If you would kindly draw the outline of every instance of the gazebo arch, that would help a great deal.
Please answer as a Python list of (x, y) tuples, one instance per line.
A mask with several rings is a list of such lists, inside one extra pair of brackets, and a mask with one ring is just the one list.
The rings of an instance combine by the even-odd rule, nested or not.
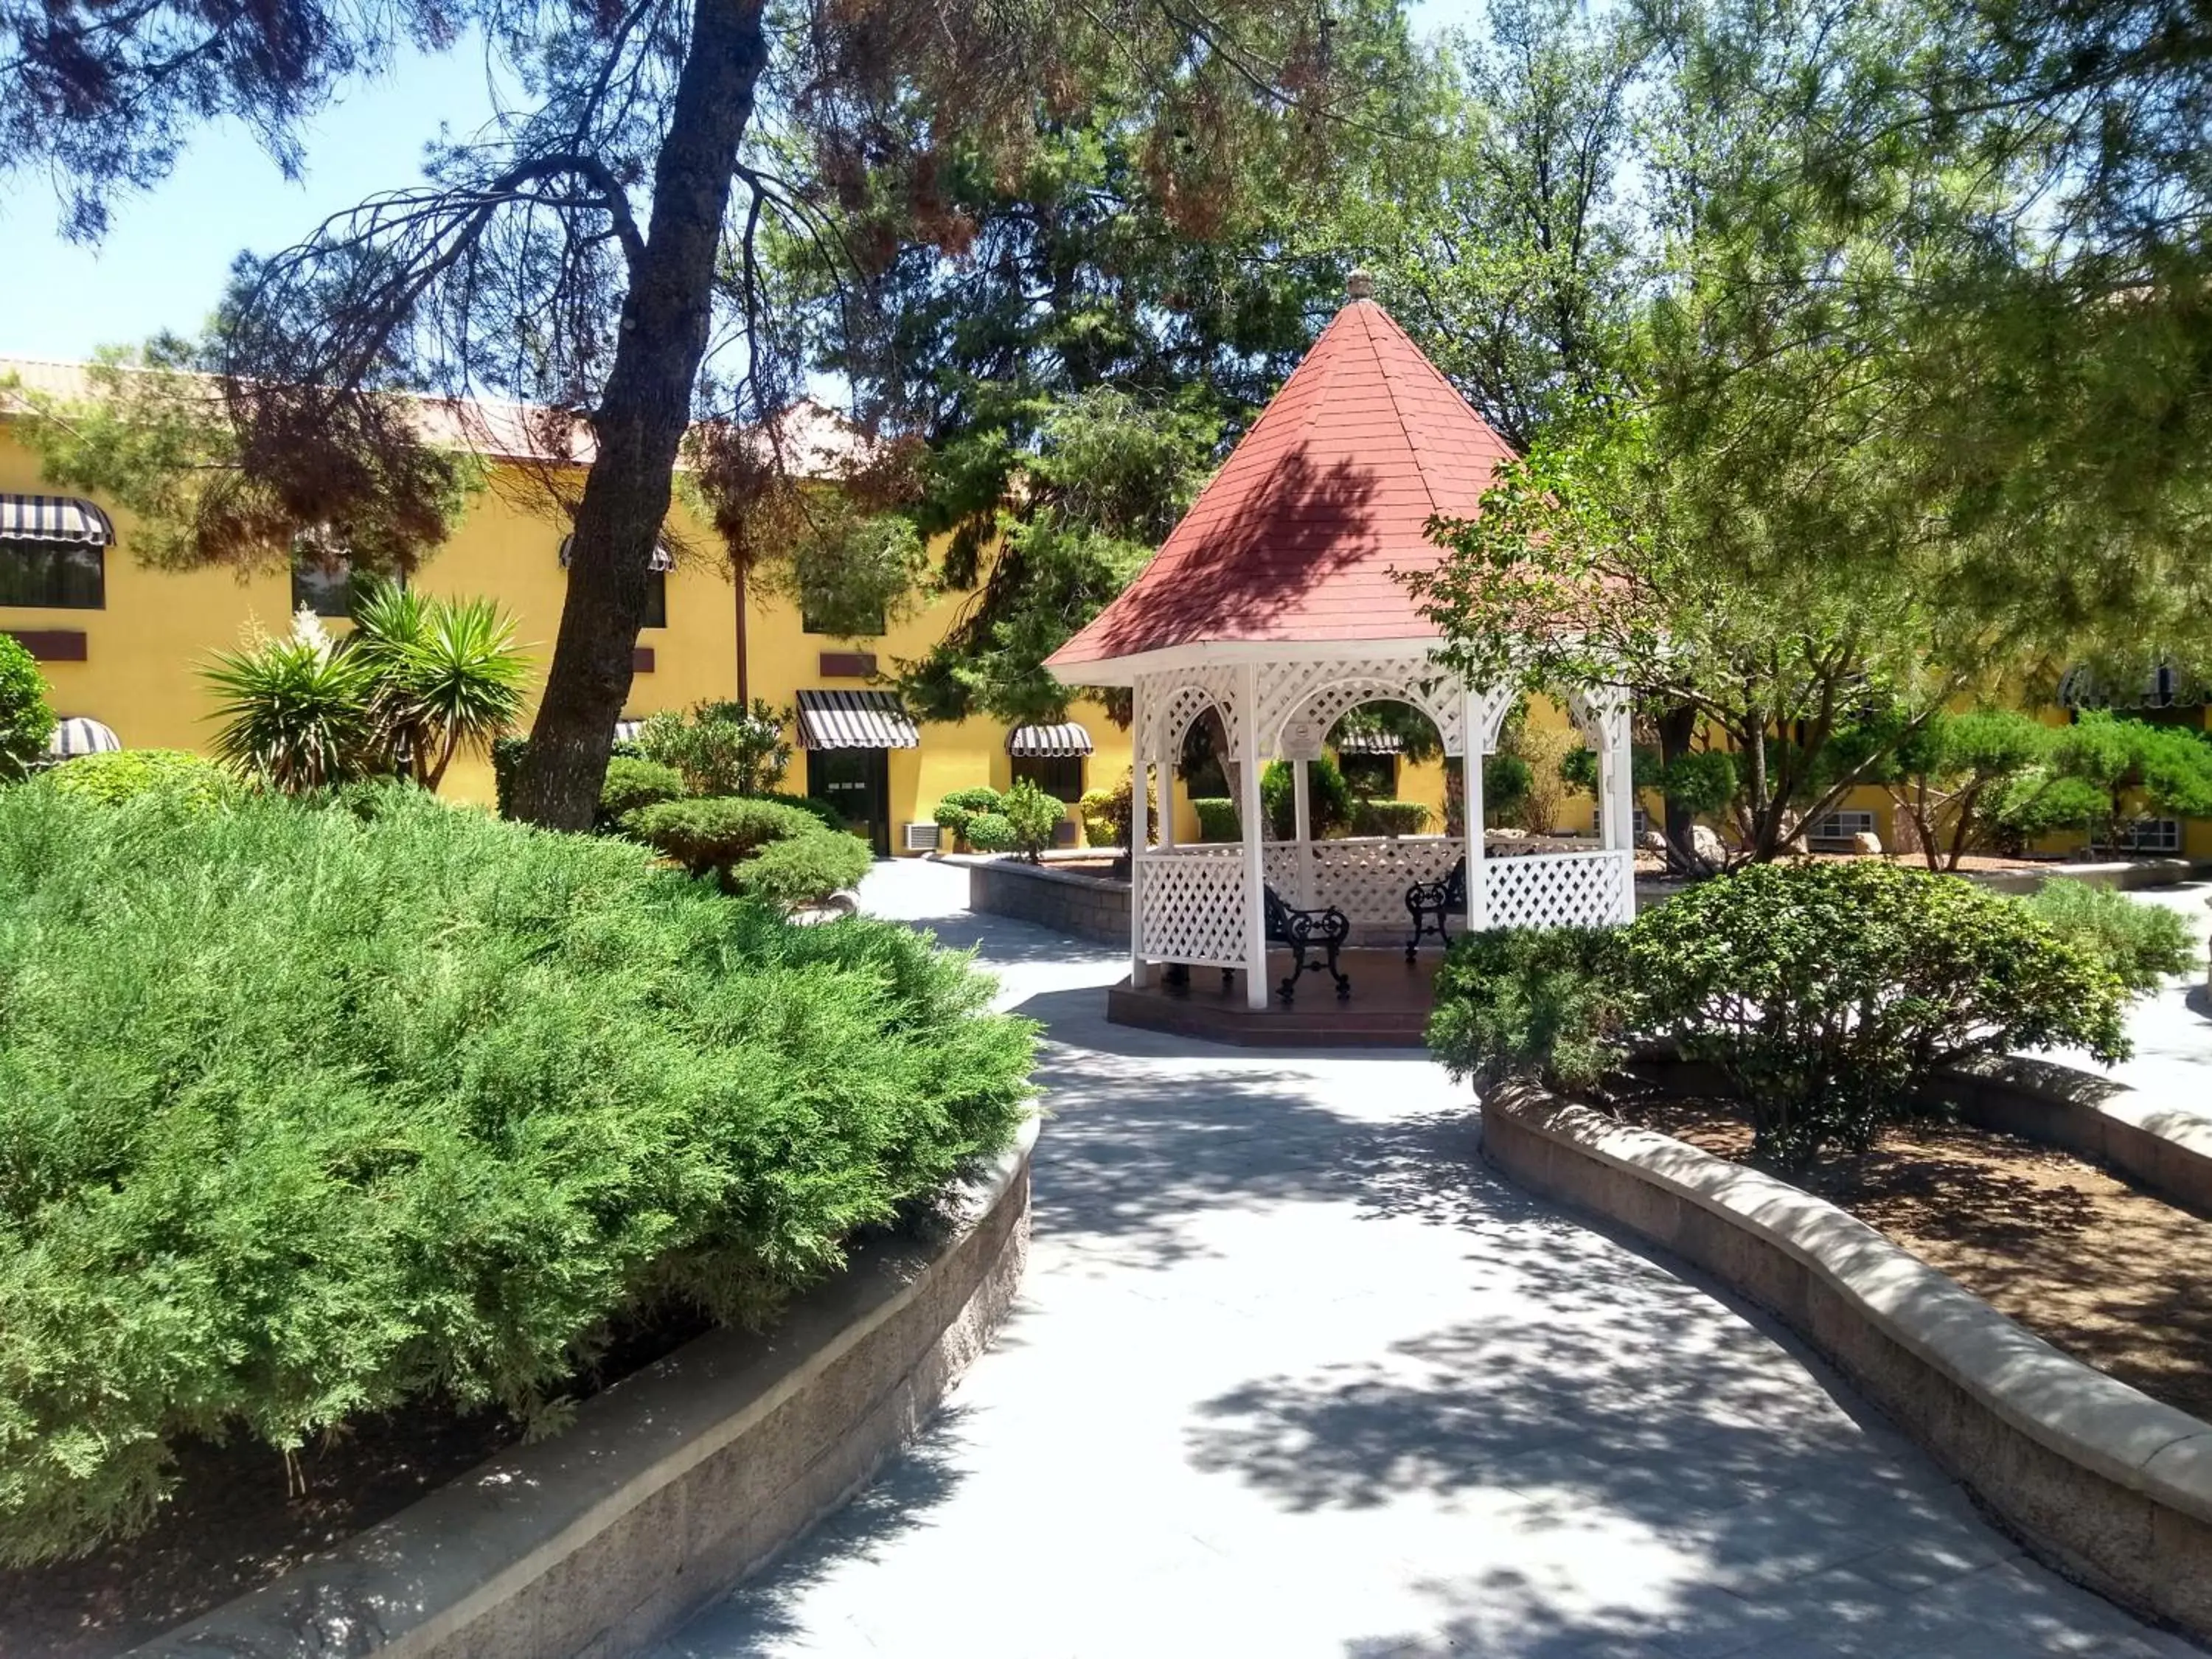
[[(1437, 629), (1416, 610), (1401, 574), (1434, 568), (1443, 553), (1425, 533), (1432, 515), (1470, 517), (1509, 449), (1355, 281), (1352, 296), (1137, 580), (1048, 661), (1069, 684), (1128, 686), (1133, 695), (1132, 986), (1142, 988), (1160, 963), (1240, 970), (1250, 1007), (1269, 1000), (1262, 894), (1271, 888), (1296, 907), (1335, 906), (1358, 927), (1405, 929), (1407, 887), (1443, 878), (1464, 858), (1469, 926), (1603, 924), (1628, 921), (1634, 907), (1627, 711), (1618, 698), (1580, 697), (1571, 712), (1601, 755), (1598, 849), (1486, 860), (1480, 756), (1494, 750), (1511, 692), (1465, 684), (1436, 659)], [(1436, 723), (1447, 755), (1461, 757), (1466, 835), (1313, 840), (1307, 769), (1345, 710), (1382, 697), (1412, 704)], [(1219, 708), (1239, 809), (1240, 842), (1176, 846), (1169, 811), (1159, 846), (1148, 845), (1147, 799), (1156, 771), (1165, 804), (1185, 732), (1208, 706)], [(1292, 837), (1271, 841), (1261, 811), (1261, 769), (1279, 757), (1293, 766)]]

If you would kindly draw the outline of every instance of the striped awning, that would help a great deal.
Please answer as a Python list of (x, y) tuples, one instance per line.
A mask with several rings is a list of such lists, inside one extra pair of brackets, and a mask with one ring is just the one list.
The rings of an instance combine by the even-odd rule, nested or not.
[(1086, 728), (1078, 722), (1017, 726), (1008, 732), (1006, 752), (1015, 757), (1086, 757), (1093, 753), (1093, 741)]
[(20, 540), (104, 547), (112, 544), (116, 537), (112, 521), (97, 504), (82, 498), (29, 495), (0, 494), (0, 540)]
[[(665, 544), (656, 543), (649, 566), (650, 570), (664, 573), (672, 570), (675, 565), (675, 556)], [(565, 569), (569, 565), (574, 537), (570, 535), (563, 538), (559, 546), (558, 557), (561, 567)]]
[(1399, 735), (1382, 731), (1352, 731), (1339, 732), (1333, 744), (1340, 755), (1395, 755), (1402, 752), (1403, 744)]
[(118, 734), (106, 725), (86, 716), (66, 717), (58, 721), (48, 742), (48, 754), (57, 760), (67, 760), (90, 754), (119, 751), (124, 746)]
[(645, 724), (643, 719), (625, 718), (617, 720), (613, 732), (613, 741), (618, 743), (635, 742)]
[(2197, 707), (2212, 700), (2206, 687), (2186, 678), (2170, 666), (2162, 665), (2150, 671), (2133, 690), (2113, 694), (2088, 665), (2081, 665), (2069, 669), (2059, 682), (2058, 700), (2062, 706), (2071, 709), (2117, 708), (2152, 708)]
[(801, 746), (810, 750), (916, 748), (921, 744), (917, 729), (894, 692), (866, 690), (801, 690), (797, 692), (798, 721)]

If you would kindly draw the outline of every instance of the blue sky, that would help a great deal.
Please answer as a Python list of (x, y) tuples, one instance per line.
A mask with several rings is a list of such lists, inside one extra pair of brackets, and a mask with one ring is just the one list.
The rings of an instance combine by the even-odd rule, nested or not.
[[(41, 180), (24, 178), (0, 193), (0, 232), (8, 252), (0, 264), (0, 356), (78, 359), (101, 344), (133, 343), (165, 328), (194, 332), (219, 297), (232, 259), (241, 248), (266, 252), (290, 245), (329, 214), (418, 177), (422, 152), (446, 124), (463, 134), (480, 125), (492, 109), (481, 51), (467, 47), (439, 56), (410, 56), (385, 77), (359, 85), (307, 129), (305, 176), (289, 182), (247, 131), (231, 125), (199, 134), (171, 176), (152, 192), (119, 202), (109, 234), (96, 249), (71, 246), (58, 235), (56, 204)], [(1413, 16), (1423, 28), (1465, 20), (1480, 0), (1414, 0)]]

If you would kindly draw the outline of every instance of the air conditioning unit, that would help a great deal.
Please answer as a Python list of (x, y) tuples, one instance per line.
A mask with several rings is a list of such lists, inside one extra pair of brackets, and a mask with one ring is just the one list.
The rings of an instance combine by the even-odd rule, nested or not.
[(1055, 848), (1073, 848), (1078, 842), (1078, 826), (1074, 820), (1064, 817), (1054, 826), (1054, 844)]
[(1875, 818), (1871, 811), (1834, 811), (1811, 823), (1806, 829), (1805, 843), (1812, 850), (1835, 851), (1855, 851), (1858, 835), (1875, 833)]
[(934, 852), (939, 850), (941, 829), (935, 822), (910, 822), (902, 824), (902, 843), (904, 851), (910, 853)]

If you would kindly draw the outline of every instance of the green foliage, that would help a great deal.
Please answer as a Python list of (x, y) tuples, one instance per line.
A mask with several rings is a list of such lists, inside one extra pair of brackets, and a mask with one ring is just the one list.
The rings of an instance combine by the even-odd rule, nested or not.
[(988, 854), (1003, 853), (1016, 850), (1018, 840), (1018, 833), (1012, 820), (1001, 811), (983, 811), (972, 813), (966, 822), (964, 839), (975, 851)]
[(488, 599), (446, 600), (373, 577), (360, 583), (346, 653), (366, 659), (375, 677), (371, 714), (380, 744), (426, 789), (435, 791), (456, 754), (484, 750), (521, 718), (531, 672), (531, 659), (515, 645), (515, 623)]
[(956, 846), (972, 846), (968, 832), (972, 818), (981, 814), (999, 812), (1001, 803), (1000, 792), (988, 787), (978, 786), (948, 791), (933, 811), (933, 820), (944, 833), (953, 837)]
[(1529, 762), (1517, 755), (1500, 751), (1483, 757), (1483, 805), (1486, 819), (1492, 823), (1510, 823), (1517, 820), (1530, 797), (1534, 776)]
[(656, 714), (643, 721), (635, 742), (645, 757), (682, 772), (692, 793), (703, 796), (763, 796), (775, 790), (787, 771), (794, 748), (785, 734), (793, 717), (790, 708), (779, 711), (764, 700), (755, 698), (749, 708), (734, 700), (702, 701), (686, 715), (671, 711)]
[(1660, 769), (1656, 783), (1663, 796), (1695, 817), (1715, 817), (1723, 811), (1735, 797), (1738, 788), (1737, 769), (1733, 757), (1723, 750), (1693, 750), (1678, 756)]
[(666, 801), (637, 809), (625, 822), (626, 832), (684, 866), (694, 877), (714, 873), (730, 885), (736, 866), (773, 842), (834, 832), (825, 830), (813, 814), (794, 806), (757, 798), (726, 796)]
[(2075, 1045), (2107, 1060), (2125, 1055), (2123, 982), (2090, 951), (2061, 939), (2022, 905), (1954, 878), (1869, 860), (1758, 866), (1699, 885), (1642, 915), (1626, 933), (1638, 1025), (1644, 1034), (1674, 1041), (1686, 1058), (1717, 1065), (1753, 1117), (1755, 1157), (1788, 1171), (1802, 1170), (1831, 1145), (1863, 1149), (1907, 1107), (1914, 1090), (1942, 1067), (1976, 1054)]
[(1202, 797), (1192, 799), (1190, 803), (1198, 819), (1200, 841), (1206, 842), (1227, 842), (1241, 841), (1242, 836), (1239, 817), (1235, 802), (1224, 798)]
[(1631, 1001), (1626, 981), (1626, 936), (1617, 929), (1516, 928), (1471, 933), (1455, 941), (1437, 980), (1435, 1008), (1426, 1033), (1430, 1048), (1455, 1079), (1473, 1079), (1478, 1092), (1487, 1093), (1509, 1079), (1527, 1079), (1551, 1089), (1583, 1092), (1596, 1090), (1627, 1054)]
[(653, 761), (635, 757), (611, 757), (601, 789), (597, 827), (609, 832), (619, 830), (630, 813), (643, 808), (683, 799), (689, 793), (684, 776), (674, 769)]
[[(1133, 774), (1126, 772), (1121, 781), (1109, 788), (1095, 788), (1083, 794), (1078, 807), (1088, 845), (1095, 848), (1113, 848), (1128, 850), (1133, 829)], [(1157, 839), (1158, 828), (1157, 792), (1148, 787), (1146, 805), (1148, 842)]]
[(617, 840), (535, 833), (402, 789), (374, 823), (263, 795), (219, 814), (187, 814), (158, 793), (113, 808), (34, 788), (0, 798), (0, 1557), (16, 1564), (74, 1553), (149, 1522), (171, 1483), (177, 1441), (240, 1435), (286, 1449), (434, 1395), (557, 1425), (560, 1401), (617, 1318), (683, 1304), (750, 1322), (839, 1265), (854, 1230), (890, 1221), (1009, 1139), (1027, 1096), (1032, 1028), (988, 1012), (989, 983), (908, 928), (862, 920), (796, 928), (759, 905), (724, 901)]
[(1350, 821), (1350, 832), (1356, 836), (1394, 836), (1420, 834), (1426, 828), (1431, 814), (1430, 809), (1422, 803), (1392, 799), (1372, 799), (1356, 802), (1352, 806)]
[[(1310, 826), (1313, 837), (1317, 840), (1344, 830), (1352, 820), (1352, 793), (1334, 759), (1325, 753), (1308, 763)], [(1263, 813), (1272, 839), (1290, 841), (1295, 834), (1295, 786), (1291, 763), (1274, 760), (1262, 769), (1261, 784)]]
[(237, 775), (288, 793), (303, 793), (336, 786), (389, 766), (374, 717), (379, 673), (369, 657), (337, 647), (325, 633), (304, 617), (291, 635), (257, 640), (234, 652), (218, 652), (201, 672), (217, 700), (212, 716), (220, 723), (212, 744), (216, 756)]
[(92, 754), (74, 758), (42, 775), (41, 786), (74, 798), (112, 805), (149, 793), (159, 793), (193, 810), (210, 810), (233, 801), (239, 793), (234, 780), (223, 769), (198, 755), (173, 750), (146, 749)]
[(734, 890), (787, 909), (823, 903), (837, 892), (856, 887), (872, 866), (874, 856), (868, 842), (841, 829), (825, 829), (769, 842), (734, 867), (730, 881)]
[[(2033, 815), (2031, 780), (2051, 753), (2057, 733), (2026, 714), (1993, 708), (1955, 715), (1938, 710), (1895, 749), (1892, 760), (1879, 772), (1904, 823), (1909, 823), (1929, 869), (1956, 869), (1965, 856), (2026, 839), (2021, 826)], [(2068, 811), (2060, 800), (2044, 805)]]
[(47, 688), (29, 651), (11, 635), (0, 634), (0, 782), (20, 781), (45, 757), (57, 721), (47, 700)]
[(2136, 901), (2121, 892), (2054, 877), (2022, 903), (2055, 935), (2095, 957), (2134, 994), (2156, 992), (2167, 976), (2189, 972), (2199, 964), (2202, 956), (2182, 915), (2158, 904)]
[(528, 750), (528, 738), (511, 734), (495, 738), (491, 744), (489, 755), (494, 778), (496, 812), (503, 818), (511, 816), (510, 806), (514, 779)]
[(808, 813), (825, 829), (845, 833), (848, 828), (845, 814), (836, 803), (818, 797), (793, 795), (777, 792), (771, 792), (762, 794), (759, 799), (784, 805)]
[(1016, 781), (1002, 798), (999, 811), (1012, 830), (1013, 848), (1033, 863), (1041, 861), (1041, 854), (1052, 846), (1057, 828), (1066, 817), (1065, 805), (1026, 779)]

